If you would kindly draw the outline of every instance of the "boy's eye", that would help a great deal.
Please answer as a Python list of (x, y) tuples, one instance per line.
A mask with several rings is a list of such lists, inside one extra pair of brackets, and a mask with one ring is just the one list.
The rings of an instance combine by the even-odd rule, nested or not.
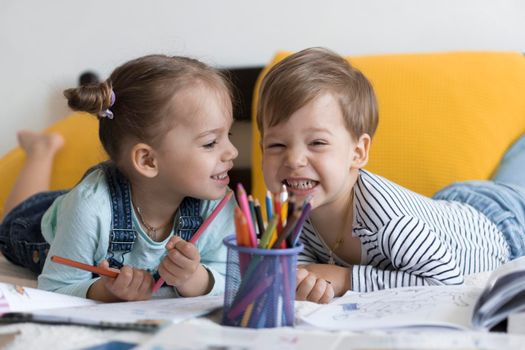
[(204, 145), (202, 146), (207, 149), (212, 149), (217, 143), (217, 141), (215, 140), (211, 142)]
[(269, 149), (274, 148), (282, 148), (286, 146), (283, 144), (275, 143), (271, 143), (273, 144), (269, 144), (265, 147)]
[(322, 140), (315, 140), (311, 142), (310, 145), (315, 146), (321, 146), (329, 144), (326, 141)]

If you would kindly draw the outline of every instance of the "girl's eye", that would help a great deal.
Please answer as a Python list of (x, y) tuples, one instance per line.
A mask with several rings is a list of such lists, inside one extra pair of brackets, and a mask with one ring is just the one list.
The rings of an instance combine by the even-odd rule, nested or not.
[(217, 141), (215, 140), (211, 142), (204, 145), (202, 146), (207, 149), (211, 149), (214, 148), (214, 147), (217, 143)]

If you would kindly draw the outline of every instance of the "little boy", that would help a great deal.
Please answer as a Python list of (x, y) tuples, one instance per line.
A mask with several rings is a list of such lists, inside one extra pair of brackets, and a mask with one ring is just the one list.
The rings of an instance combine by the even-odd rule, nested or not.
[(257, 122), (261, 137), (264, 179), (270, 191), (278, 192), (283, 183), (300, 200), (313, 195), (313, 209), (300, 237), (305, 249), (298, 259), (302, 266), (297, 272), (297, 299), (325, 303), (349, 290), (368, 291), (405, 286), (462, 284), (464, 275), (491, 270), (514, 258), (525, 254), (525, 189), (519, 186), (486, 181), (458, 183), (441, 191), (431, 199), (413, 192), (363, 169), (367, 162), (372, 139), (378, 123), (377, 103), (372, 86), (363, 74), (354, 68), (341, 56), (323, 48), (310, 48), (289, 56), (271, 69), (262, 82), (257, 113)]

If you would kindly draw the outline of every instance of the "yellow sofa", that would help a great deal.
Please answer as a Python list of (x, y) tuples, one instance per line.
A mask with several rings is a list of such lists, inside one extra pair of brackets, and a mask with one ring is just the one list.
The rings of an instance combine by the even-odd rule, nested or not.
[[(419, 193), (430, 196), (439, 189), (455, 181), (490, 178), (497, 167), (505, 151), (525, 130), (525, 57), (519, 52), (451, 52), (447, 53), (406, 54), (347, 57), (349, 61), (369, 78), (376, 91), (379, 107), (379, 126), (372, 143), (370, 161), (366, 168)], [(252, 111), (253, 142), (252, 147), (252, 192), (259, 198), (263, 198), (265, 189), (261, 169), (261, 156), (258, 133), (255, 121), (258, 87), (263, 76), (271, 66), (291, 53), (280, 51), (261, 74), (255, 90)]]
[[(370, 162), (367, 168), (422, 194), (431, 195), (440, 188), (454, 181), (473, 179), (488, 179), (493, 174), (504, 152), (525, 130), (525, 58), (521, 53), (509, 52), (452, 52), (448, 53), (381, 55), (348, 57), (351, 63), (364, 72), (374, 85), (379, 100), (380, 123), (372, 145)], [(70, 188), (79, 180), (86, 169), (107, 158), (98, 140), (98, 122), (95, 117), (84, 113), (75, 113), (48, 128), (63, 134), (67, 144), (57, 155), (53, 170), (51, 189)], [(24, 153), (16, 148), (0, 159), (0, 217), (3, 212), (3, 205), (24, 161)], [(252, 192), (262, 200), (265, 189), (260, 169), (261, 157), (259, 146), (259, 136), (253, 121), (252, 156)], [(291, 53), (279, 52), (268, 67)], [(252, 109), (256, 108), (258, 87), (255, 87)], [(259, 78), (267, 71), (267, 66)]]

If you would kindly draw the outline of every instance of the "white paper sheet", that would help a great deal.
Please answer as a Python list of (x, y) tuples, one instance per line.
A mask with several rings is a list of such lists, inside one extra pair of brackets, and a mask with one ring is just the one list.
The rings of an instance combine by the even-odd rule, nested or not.
[(95, 325), (97, 322), (114, 323), (146, 323), (161, 324), (166, 322), (175, 323), (188, 319), (197, 317), (208, 313), (215, 309), (223, 306), (223, 296), (202, 296), (200, 297), (184, 298), (157, 299), (145, 301), (113, 303), (101, 304), (70, 308), (64, 308), (48, 310), (39, 310), (32, 313), (38, 315), (68, 319), (82, 323), (86, 323), (90, 322)]
[(0, 314), (8, 312), (25, 312), (43, 309), (49, 309), (65, 307), (82, 306), (86, 306), (98, 304), (96, 301), (86, 299), (57, 293), (49, 292), (37, 289), (19, 286), (0, 282)]
[(327, 305), (321, 306), (309, 314), (300, 316), (302, 322), (324, 329), (341, 330), (355, 330), (382, 329), (409, 327), (442, 327), (464, 329), (469, 329), (474, 305), (481, 292), (480, 288), (461, 286), (425, 286), (427, 287), (404, 288), (390, 289), (368, 293), (359, 293), (351, 292)]

